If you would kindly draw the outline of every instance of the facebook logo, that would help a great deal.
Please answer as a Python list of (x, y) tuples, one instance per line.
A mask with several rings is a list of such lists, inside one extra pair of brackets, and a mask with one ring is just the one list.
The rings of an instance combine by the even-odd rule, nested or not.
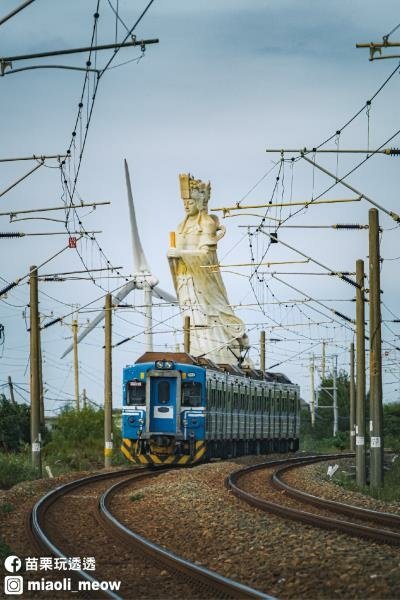
[(16, 573), (21, 569), (22, 563), (21, 559), (17, 556), (11, 555), (6, 558), (4, 562), (4, 566), (7, 571), (11, 573)]

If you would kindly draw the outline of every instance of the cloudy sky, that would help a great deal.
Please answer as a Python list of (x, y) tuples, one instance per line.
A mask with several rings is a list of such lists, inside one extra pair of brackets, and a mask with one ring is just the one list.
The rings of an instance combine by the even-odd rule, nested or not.
[[(399, 72), (395, 74), (366, 109), (365, 105), (396, 68), (398, 59), (368, 62), (368, 50), (355, 49), (356, 42), (379, 41), (399, 23), (398, 3), (391, 0), (379, 5), (371, 0), (322, 2), (317, 0), (233, 0), (194, 2), (155, 0), (135, 31), (138, 39), (159, 38), (160, 43), (148, 46), (142, 59), (140, 48), (121, 49), (99, 82), (76, 188), (75, 202), (111, 201), (111, 205), (78, 212), (86, 230), (101, 230), (96, 239), (79, 241), (80, 257), (70, 248), (40, 270), (44, 274), (105, 267), (108, 261), (126, 275), (132, 275), (132, 255), (123, 167), (124, 157), (130, 165), (138, 224), (148, 262), (164, 290), (174, 291), (166, 256), (169, 234), (183, 218), (177, 174), (188, 171), (212, 184), (211, 207), (231, 206), (242, 199), (242, 205), (308, 200), (321, 194), (323, 198), (355, 198), (354, 194), (339, 184), (325, 194), (334, 181), (290, 152), (283, 156), (265, 153), (265, 149), (313, 148), (332, 136), (325, 149), (376, 149), (399, 129)], [(328, 309), (335, 309), (354, 319), (354, 287), (324, 274), (316, 264), (261, 265), (256, 276), (250, 267), (226, 267), (224, 276), (231, 304), (242, 304), (237, 313), (248, 323), (253, 359), (257, 364), (259, 329), (267, 331), (267, 351), (267, 364), (300, 384), (303, 397), (309, 398), (309, 363), (312, 353), (320, 367), (321, 340), (327, 340), (328, 367), (337, 354), (339, 367), (348, 370), (348, 351), (354, 333)], [(8, 74), (1, 78), (1, 158), (65, 153), (71, 143), (85, 75), (83, 71), (45, 68)], [(97, 1), (38, 0), (1, 26), (1, 56), (7, 57), (90, 45)], [(385, 401), (399, 399), (399, 324), (390, 322), (399, 317), (399, 229), (388, 215), (380, 211), (382, 267), (385, 373)], [(25, 279), (1, 300), (0, 319), (6, 333), (0, 360), (0, 386), (12, 375), (21, 401), (29, 396), (28, 286)], [(278, 238), (333, 270), (354, 272), (356, 259), (368, 257), (368, 232), (295, 227), (281, 229)], [(249, 237), (266, 211), (250, 209), (223, 221), (228, 231), (219, 248), (220, 264), (298, 261), (304, 258), (278, 243), (268, 249), (268, 238), (262, 232)], [(44, 330), (42, 339), (47, 410), (54, 411), (73, 399), (72, 355), (59, 359), (71, 339), (71, 315), (61, 323)], [(40, 283), (40, 309), (44, 323), (92, 302), (91, 310), (102, 306), (104, 292), (120, 287), (125, 280), (113, 277), (96, 278), (96, 284), (86, 279)], [(65, 197), (57, 161), (50, 161), (1, 197), (1, 212), (62, 205)], [(27, 274), (30, 265), (40, 265), (66, 246), (67, 234), (2, 240), (2, 286)], [(375, 155), (345, 180), (387, 209), (399, 212), (397, 158)], [(119, 406), (122, 365), (133, 362), (144, 350), (142, 293), (134, 292), (127, 300), (137, 307), (114, 314), (114, 343), (134, 335), (133, 340), (115, 349), (113, 356), (114, 403)], [(316, 205), (294, 215), (295, 208), (270, 209), (267, 216), (287, 220), (286, 225), (330, 225), (340, 223), (367, 223), (370, 204), (364, 202)], [(94, 402), (103, 403), (103, 329), (99, 326), (80, 346), (80, 386)], [(100, 0), (97, 39), (99, 45), (122, 39), (146, 6), (147, 2), (120, 0), (118, 27), (115, 17), (116, 0)], [(156, 349), (174, 348), (182, 339), (179, 311), (166, 305), (154, 308)], [(2, 232), (64, 232), (64, 212), (32, 214), (28, 220), (9, 223), (9, 216), (2, 216)], [(342, 177), (366, 156), (333, 153), (309, 155), (334, 174)], [(95, 81), (91, 75), (66, 175), (73, 180)], [(32, 161), (0, 162), (0, 194), (35, 165)], [(30, 66), (63, 65), (85, 68), (87, 53), (12, 63), (14, 69)], [(103, 68), (113, 53), (100, 51), (92, 60), (92, 67)], [(0, 18), (21, 3), (16, 0), (2, 0)], [(82, 326), (97, 313), (80, 310), (79, 321)], [(342, 127), (362, 108), (360, 115), (346, 127)], [(323, 303), (297, 302), (311, 297)], [(398, 136), (386, 146), (399, 146)]]

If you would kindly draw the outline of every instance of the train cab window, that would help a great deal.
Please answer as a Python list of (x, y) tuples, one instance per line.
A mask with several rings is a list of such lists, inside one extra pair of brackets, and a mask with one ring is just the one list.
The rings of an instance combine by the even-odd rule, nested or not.
[(192, 381), (182, 382), (182, 389), (181, 402), (182, 406), (197, 407), (201, 405), (201, 383)]
[(162, 404), (166, 404), (169, 402), (170, 398), (170, 383), (167, 381), (159, 381), (158, 386), (158, 401)]
[(127, 405), (144, 405), (146, 401), (146, 386), (144, 381), (140, 381), (136, 379), (127, 382)]

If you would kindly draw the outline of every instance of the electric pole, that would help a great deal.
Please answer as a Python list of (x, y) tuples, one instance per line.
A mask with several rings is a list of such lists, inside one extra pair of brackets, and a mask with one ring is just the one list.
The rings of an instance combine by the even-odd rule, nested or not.
[(370, 291), (369, 295), (370, 315), (370, 437), (370, 484), (372, 488), (383, 487), (383, 453), (382, 418), (383, 414), (382, 401), (382, 369), (381, 346), (380, 268), (379, 235), (379, 221), (377, 209), (369, 209), (369, 285)]
[(184, 352), (188, 354), (190, 354), (190, 317), (185, 315), (184, 320)]
[(314, 375), (315, 368), (314, 363), (314, 354), (310, 359), (310, 403), (311, 421), (311, 425), (313, 429), (315, 425), (315, 398)]
[(153, 333), (152, 304), (152, 289), (150, 285), (147, 281), (144, 281), (143, 286), (145, 310), (145, 347), (146, 351), (151, 352), (153, 351)]
[(350, 421), (349, 425), (350, 431), (350, 451), (354, 452), (355, 450), (355, 401), (356, 403), (355, 394), (354, 366), (354, 343), (351, 343), (350, 348), (350, 392), (349, 396), (350, 410)]
[(356, 282), (358, 286), (356, 289), (356, 423), (355, 427), (356, 437), (356, 477), (357, 485), (361, 487), (366, 485), (365, 435), (365, 330), (365, 289), (364, 260), (356, 260)]
[(322, 382), (325, 378), (326, 360), (326, 341), (323, 341), (322, 344), (322, 355), (321, 372), (321, 376)]
[(104, 461), (105, 468), (111, 467), (112, 462), (113, 446), (112, 419), (112, 298), (111, 294), (107, 294), (105, 300), (105, 357), (104, 380)]
[(76, 410), (79, 411), (80, 409), (79, 386), (79, 374), (78, 351), (78, 343), (77, 339), (78, 335), (78, 323), (77, 319), (73, 319), (72, 323), (73, 345), (73, 352), (74, 374), (74, 384), (75, 396)]
[(260, 369), (262, 372), (264, 377), (265, 373), (265, 368), (266, 348), (266, 344), (265, 346), (266, 340), (265, 331), (264, 330), (260, 331)]
[(333, 358), (333, 437), (337, 436), (338, 430), (338, 413), (337, 390), (337, 355), (334, 355)]
[(39, 334), (38, 288), (37, 266), (30, 266), (30, 285), (30, 386), (31, 408), (31, 441), (32, 465), (38, 472), (39, 476), (42, 476), (41, 453), (40, 422), (40, 357)]
[(82, 395), (83, 406), (84, 410), (87, 406), (87, 397), (86, 390), (84, 387)]
[[(42, 361), (41, 338), (40, 326), (38, 331), (39, 341), (39, 379), (40, 401), (40, 424), (43, 428), (45, 425), (45, 420), (44, 397), (43, 382)], [(39, 318), (39, 325), (40, 323), (40, 316)]]
[(15, 400), (14, 391), (12, 380), (11, 376), (8, 376), (8, 384), (10, 393), (10, 397), (12, 404), (16, 404)]

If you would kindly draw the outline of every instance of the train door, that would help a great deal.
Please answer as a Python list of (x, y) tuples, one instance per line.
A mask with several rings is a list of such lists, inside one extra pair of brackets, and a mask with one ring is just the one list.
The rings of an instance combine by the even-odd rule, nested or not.
[(177, 412), (176, 403), (177, 379), (170, 377), (150, 377), (150, 431), (153, 432), (169, 434), (175, 434), (177, 430), (176, 422)]

